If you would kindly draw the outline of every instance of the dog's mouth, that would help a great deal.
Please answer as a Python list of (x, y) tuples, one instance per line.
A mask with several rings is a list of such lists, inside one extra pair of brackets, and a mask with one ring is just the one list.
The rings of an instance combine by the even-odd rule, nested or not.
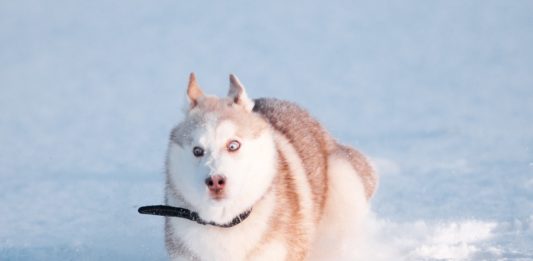
[(225, 200), (226, 199), (227, 199), (226, 195), (222, 194), (211, 194), (210, 197), (210, 199), (214, 200), (216, 202), (221, 202)]
[(218, 204), (227, 200), (228, 198), (229, 200), (229, 195), (227, 190), (225, 190), (219, 189), (221, 190), (211, 190), (207, 191), (207, 198), (213, 203), (214, 203)]

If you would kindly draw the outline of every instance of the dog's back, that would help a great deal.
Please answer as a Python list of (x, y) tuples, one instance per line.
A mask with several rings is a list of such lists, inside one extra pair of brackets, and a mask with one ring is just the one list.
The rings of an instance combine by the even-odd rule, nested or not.
[(290, 102), (274, 99), (267, 99), (263, 98), (255, 100), (255, 104), (254, 111), (262, 114), (272, 127), (286, 138), (294, 148), (300, 159), (307, 175), (310, 187), (312, 191), (314, 215), (315, 219), (319, 219), (325, 204), (325, 198), (327, 191), (327, 175), (326, 177), (328, 152), (331, 142), (328, 136), (318, 122), (311, 117), (308, 113), (296, 105)]
[(320, 124), (304, 110), (296, 104), (286, 101), (270, 98), (261, 98), (255, 100), (255, 106), (253, 111), (261, 114), (272, 126), (275, 129), (284, 135), (292, 143), (302, 160), (314, 192), (314, 198), (321, 210), (324, 206), (325, 202), (323, 196), (327, 191), (327, 184), (326, 171), (328, 167), (328, 159), (329, 155), (336, 154), (340, 157), (346, 158), (357, 172), (364, 183), (365, 187), (365, 194), (368, 199), (373, 195), (377, 184), (377, 178), (372, 168), (364, 156), (358, 151), (348, 146), (340, 144), (333, 140)]
[[(291, 102), (268, 98), (255, 99), (254, 111), (262, 115), (278, 133), (278, 138), (286, 142), (278, 142), (278, 146), (288, 146), (293, 148), (296, 157), (290, 157), (287, 148), (277, 148), (288, 165), (301, 165), (305, 171), (306, 183), (297, 187), (308, 186), (312, 201), (310, 208), (313, 218), (314, 228), (310, 228), (313, 247), (307, 250), (311, 252), (307, 257), (317, 260), (332, 257), (332, 252), (340, 252), (338, 247), (328, 246), (332, 242), (339, 242), (343, 234), (354, 232), (348, 228), (356, 228), (367, 210), (366, 201), (373, 195), (377, 182), (377, 177), (365, 157), (355, 149), (338, 143), (324, 130), (322, 126), (303, 109)], [(338, 257), (342, 257), (343, 253), (336, 253)]]

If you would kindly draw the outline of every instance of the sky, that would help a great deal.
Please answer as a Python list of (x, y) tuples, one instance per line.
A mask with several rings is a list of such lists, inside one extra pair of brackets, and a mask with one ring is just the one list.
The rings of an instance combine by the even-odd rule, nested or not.
[(377, 246), (390, 245), (398, 260), (486, 259), (501, 260), (533, 260), (533, 249), (525, 243), (533, 239), (533, 38), (533, 4), (529, 1), (338, 1), (326, 3), (317, 1), (270, 1), (263, 3), (244, 1), (19, 1), (0, 1), (0, 201), (5, 207), (0, 213), (0, 256), (10, 260), (104, 259), (165, 260), (161, 218), (137, 215), (137, 206), (162, 203), (164, 158), (170, 130), (182, 117), (188, 73), (195, 72), (202, 88), (210, 94), (225, 95), (230, 72), (239, 76), (251, 97), (274, 97), (296, 102), (308, 110), (340, 141), (358, 148), (371, 158), (380, 176), (380, 187), (372, 203)]

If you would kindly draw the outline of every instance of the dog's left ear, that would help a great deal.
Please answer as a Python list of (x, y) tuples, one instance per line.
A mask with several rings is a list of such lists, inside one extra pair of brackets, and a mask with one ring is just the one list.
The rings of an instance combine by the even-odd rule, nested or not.
[(232, 99), (234, 103), (240, 105), (248, 111), (252, 111), (254, 104), (253, 100), (249, 99), (247, 95), (244, 87), (237, 77), (235, 75), (231, 74), (230, 75), (230, 86), (228, 94), (228, 97)]

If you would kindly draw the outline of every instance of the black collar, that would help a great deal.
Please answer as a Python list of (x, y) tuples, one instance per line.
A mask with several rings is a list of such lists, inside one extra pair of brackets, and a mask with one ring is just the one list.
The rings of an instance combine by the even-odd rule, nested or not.
[(199, 217), (198, 213), (192, 211), (188, 209), (182, 208), (163, 205), (156, 205), (152, 206), (144, 206), (139, 208), (138, 212), (142, 214), (147, 214), (163, 216), (168, 216), (184, 218), (191, 220), (203, 225), (210, 225), (214, 226), (227, 228), (232, 227), (240, 223), (246, 219), (249, 215), (251, 213), (251, 209), (249, 209), (235, 217), (231, 222), (224, 224), (219, 224), (212, 221), (208, 222), (204, 220)]

